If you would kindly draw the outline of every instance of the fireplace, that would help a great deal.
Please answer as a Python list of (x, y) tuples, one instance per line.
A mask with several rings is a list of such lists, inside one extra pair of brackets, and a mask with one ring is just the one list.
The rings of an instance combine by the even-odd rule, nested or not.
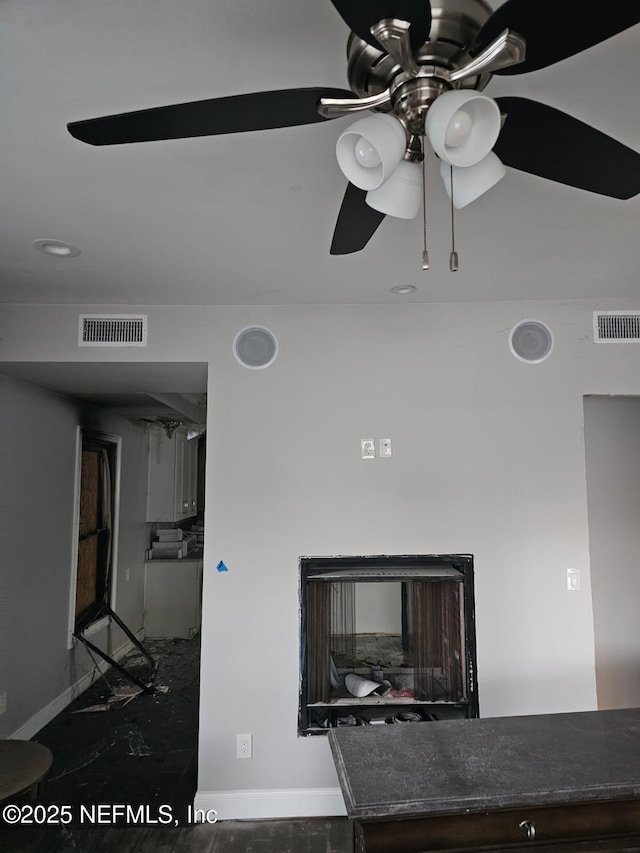
[(476, 665), (473, 565), (472, 555), (369, 556), (300, 557), (300, 681), (298, 727), (299, 735), (316, 735), (340, 725), (374, 725), (479, 716)]

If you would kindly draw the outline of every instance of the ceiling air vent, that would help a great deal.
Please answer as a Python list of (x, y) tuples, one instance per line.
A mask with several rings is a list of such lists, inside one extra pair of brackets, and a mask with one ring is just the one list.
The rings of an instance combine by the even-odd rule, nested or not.
[(122, 347), (147, 347), (147, 315), (79, 315), (79, 346)]
[(593, 318), (594, 326), (594, 342), (640, 342), (640, 311), (607, 311), (605, 312), (594, 312)]

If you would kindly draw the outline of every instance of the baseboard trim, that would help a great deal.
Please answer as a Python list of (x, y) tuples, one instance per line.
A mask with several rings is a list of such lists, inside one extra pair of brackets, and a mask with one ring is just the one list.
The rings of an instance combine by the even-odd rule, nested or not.
[[(106, 672), (111, 666), (101, 658), (95, 667), (84, 675), (7, 737), (13, 739), (29, 740), (33, 737), (91, 685), (96, 680), (96, 667), (100, 674)], [(128, 639), (111, 655), (116, 662), (123, 657), (136, 646)], [(138, 640), (143, 638), (144, 633), (142, 629), (135, 634)]]
[(330, 817), (347, 815), (342, 794), (339, 788), (318, 788), (316, 789), (293, 789), (289, 790), (269, 789), (217, 791), (198, 791), (194, 801), (194, 809), (206, 812), (213, 809), (216, 813), (218, 820), (239, 820), (308, 817)]

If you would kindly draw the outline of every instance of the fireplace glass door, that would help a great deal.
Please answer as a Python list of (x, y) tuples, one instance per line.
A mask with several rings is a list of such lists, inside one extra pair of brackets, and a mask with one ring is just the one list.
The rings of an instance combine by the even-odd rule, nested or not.
[(300, 560), (301, 660), (299, 734), (317, 734), (337, 725), (370, 725), (479, 716), (475, 675), (475, 632), (472, 558), (468, 555), (419, 555), (390, 557), (305, 557)]

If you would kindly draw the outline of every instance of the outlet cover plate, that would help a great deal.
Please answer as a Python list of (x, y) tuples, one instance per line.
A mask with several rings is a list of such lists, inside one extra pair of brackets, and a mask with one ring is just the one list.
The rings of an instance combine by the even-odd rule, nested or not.
[(373, 438), (368, 438), (366, 439), (361, 439), (361, 459), (375, 459), (375, 443)]
[(252, 734), (237, 734), (237, 752), (236, 754), (238, 759), (248, 759), (252, 758)]
[(567, 568), (566, 575), (567, 591), (581, 591), (581, 574), (580, 569), (572, 568)]

